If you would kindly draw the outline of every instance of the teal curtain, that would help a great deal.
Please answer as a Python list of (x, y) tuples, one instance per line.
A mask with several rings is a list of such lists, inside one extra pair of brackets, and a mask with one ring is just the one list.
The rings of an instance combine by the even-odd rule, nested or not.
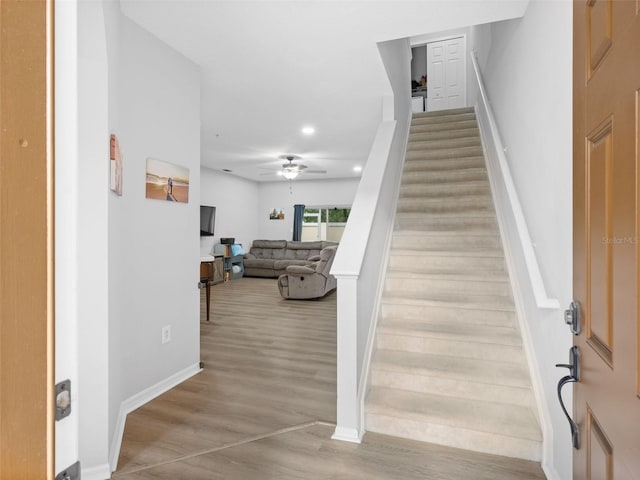
[(305, 205), (298, 204), (294, 205), (293, 228), (293, 236), (292, 241), (301, 241), (302, 234), (303, 216), (304, 218)]

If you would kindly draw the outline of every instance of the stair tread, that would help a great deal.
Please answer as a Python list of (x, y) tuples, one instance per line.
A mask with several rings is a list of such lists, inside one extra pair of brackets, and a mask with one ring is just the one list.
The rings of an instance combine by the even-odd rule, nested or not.
[(478, 128), (477, 121), (473, 118), (468, 118), (466, 119), (462, 119), (441, 123), (418, 123), (410, 125), (410, 133), (427, 133), (451, 130), (458, 130), (468, 128)]
[(454, 115), (464, 113), (474, 113), (475, 111), (474, 107), (461, 107), (453, 109), (440, 110), (429, 112), (417, 112), (413, 113), (413, 118), (427, 118), (445, 116), (450, 115)]
[(375, 353), (371, 369), (411, 373), (415, 375), (440, 377), (459, 380), (476, 384), (480, 387), (483, 384), (508, 386), (524, 388), (531, 388), (526, 367), (522, 362), (508, 362), (456, 356), (454, 351), (449, 355), (442, 355), (426, 353), (409, 352), (396, 350), (378, 349)]
[(466, 429), (479, 431), (507, 437), (526, 439), (538, 442), (542, 440), (540, 428), (531, 410), (527, 407), (489, 402), (475, 399), (471, 400), (446, 396), (391, 389), (380, 387), (372, 387), (367, 397), (367, 415), (379, 414)]
[(523, 346), (519, 331), (513, 326), (503, 326), (487, 324), (471, 324), (461, 321), (450, 321), (444, 322), (437, 317), (420, 319), (390, 318), (386, 317), (381, 319), (378, 329), (380, 333), (387, 335), (439, 338), (468, 342), (517, 346)]

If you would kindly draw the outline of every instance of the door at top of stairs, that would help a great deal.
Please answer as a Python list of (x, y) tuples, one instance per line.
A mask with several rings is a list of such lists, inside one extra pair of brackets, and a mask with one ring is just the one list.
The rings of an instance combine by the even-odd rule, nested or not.
[(466, 106), (466, 67), (465, 63), (466, 37), (457, 37), (427, 44), (427, 72), (428, 80), (427, 111), (433, 111), (460, 108)]

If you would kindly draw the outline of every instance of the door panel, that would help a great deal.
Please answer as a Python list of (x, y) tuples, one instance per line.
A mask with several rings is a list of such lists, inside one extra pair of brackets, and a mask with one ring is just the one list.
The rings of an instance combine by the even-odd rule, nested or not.
[(427, 75), (428, 79), (427, 110), (432, 111), (446, 109), (445, 84), (445, 54), (443, 42), (436, 42), (427, 45)]
[(640, 63), (637, 47), (640, 43), (640, 19), (636, 0), (590, 0), (574, 2), (574, 296), (582, 308), (582, 333), (573, 340), (581, 352), (582, 379), (575, 386), (574, 415), (579, 426), (582, 447), (574, 452), (574, 479), (640, 479), (640, 414), (638, 345), (640, 341), (638, 302), (640, 253), (638, 243), (638, 223), (640, 204), (637, 196), (640, 161), (638, 156)]
[(587, 266), (587, 276), (589, 287), (587, 294), (587, 339), (609, 365), (611, 364), (612, 352), (612, 334), (613, 330), (611, 277), (612, 273), (612, 244), (616, 241), (612, 236), (612, 184), (613, 176), (612, 123), (610, 117), (592, 134), (588, 136), (587, 157), (587, 208), (588, 214), (587, 223), (589, 231), (587, 241), (587, 254), (591, 261)]
[(464, 107), (464, 80), (463, 61), (464, 57), (463, 50), (463, 38), (457, 38), (452, 40), (446, 41), (446, 62), (447, 68), (446, 75), (447, 87), (446, 85), (447, 105), (447, 109)]

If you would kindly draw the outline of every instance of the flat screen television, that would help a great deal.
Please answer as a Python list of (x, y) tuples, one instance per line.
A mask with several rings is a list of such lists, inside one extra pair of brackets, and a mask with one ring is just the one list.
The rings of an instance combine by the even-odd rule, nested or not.
[(206, 206), (200, 205), (200, 236), (213, 236), (214, 234), (215, 221), (216, 211), (216, 207), (210, 206)]

